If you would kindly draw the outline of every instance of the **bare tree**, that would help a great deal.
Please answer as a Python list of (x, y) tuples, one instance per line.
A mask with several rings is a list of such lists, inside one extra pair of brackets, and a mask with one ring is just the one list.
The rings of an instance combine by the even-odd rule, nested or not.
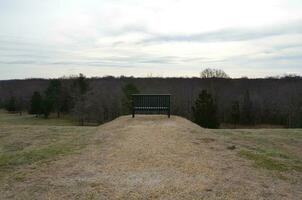
[(203, 78), (230, 78), (223, 70), (219, 69), (214, 69), (208, 68), (204, 70), (200, 73), (200, 77)]

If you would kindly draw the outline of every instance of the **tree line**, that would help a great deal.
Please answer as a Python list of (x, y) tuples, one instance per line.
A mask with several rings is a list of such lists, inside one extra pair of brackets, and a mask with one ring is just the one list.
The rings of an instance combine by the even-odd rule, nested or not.
[[(89, 81), (83, 74), (79, 74), (79, 76), (66, 77), (61, 79), (54, 79), (50, 80), (48, 85), (43, 91), (34, 91), (28, 101), (11, 95), (7, 100), (0, 101), (0, 107), (4, 108), (9, 112), (22, 114), (23, 111), (27, 111), (30, 114), (34, 115), (38, 118), (41, 117), (48, 118), (51, 113), (55, 113), (58, 119), (62, 114), (67, 115), (71, 115), (80, 125), (84, 125), (87, 123), (102, 123), (110, 120), (122, 114), (129, 114), (131, 110), (131, 95), (134, 93), (140, 93), (136, 86), (130, 83), (125, 85), (122, 89), (124, 95), (122, 97), (120, 110), (112, 114), (111, 108), (107, 107), (109, 105), (100, 105), (102, 100), (109, 97), (105, 95), (100, 98), (100, 94), (95, 92), (90, 86)], [(102, 109), (101, 114), (98, 110)], [(103, 99), (99, 101), (96, 99)]]
[[(265, 124), (280, 125), (286, 127), (302, 127), (302, 78), (297, 76), (259, 79), (249, 79), (245, 78), (235, 79), (231, 79), (220, 70), (216, 73), (211, 72), (200, 78), (151, 78), (117, 77), (87, 78), (83, 75), (48, 80), (40, 79), (0, 81), (0, 105), (8, 110), (12, 112), (26, 111), (39, 117), (48, 117), (50, 113), (56, 113), (56, 117), (60, 117), (63, 114), (71, 115), (79, 124), (98, 123), (109, 121), (121, 115), (130, 113), (131, 105), (131, 93), (169, 93), (172, 95), (171, 100), (171, 113), (177, 115), (185, 117), (205, 127), (212, 128), (216, 128), (224, 124), (231, 124), (236, 127), (242, 124), (249, 125)], [(217, 74), (222, 74), (223, 77), (217, 77)]]

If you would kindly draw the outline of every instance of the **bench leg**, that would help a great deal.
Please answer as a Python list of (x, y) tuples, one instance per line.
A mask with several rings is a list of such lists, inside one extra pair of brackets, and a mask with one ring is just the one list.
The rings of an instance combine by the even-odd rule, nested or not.
[(168, 118), (170, 118), (170, 110), (168, 110)]
[(132, 118), (136, 117), (135, 116), (135, 111), (133, 109), (132, 114)]

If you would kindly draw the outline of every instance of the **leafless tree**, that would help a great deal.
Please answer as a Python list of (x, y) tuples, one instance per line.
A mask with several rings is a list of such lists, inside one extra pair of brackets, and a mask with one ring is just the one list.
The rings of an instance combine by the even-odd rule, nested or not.
[(230, 78), (223, 70), (219, 69), (214, 69), (208, 68), (204, 70), (200, 73), (200, 77), (203, 78)]

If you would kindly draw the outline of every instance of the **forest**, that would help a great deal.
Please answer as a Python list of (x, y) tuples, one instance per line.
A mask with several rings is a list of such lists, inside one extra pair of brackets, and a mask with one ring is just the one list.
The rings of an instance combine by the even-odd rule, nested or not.
[[(208, 128), (228, 127), (235, 128), (240, 125), (256, 126), (263, 124), (291, 128), (302, 128), (302, 78), (298, 76), (273, 77), (258, 79), (241, 78), (233, 79), (223, 75), (218, 77), (213, 75), (189, 78), (172, 78), (150, 77), (146, 78), (124, 77), (111, 77), (113, 76), (87, 78), (81, 74), (77, 76), (64, 77), (56, 79), (40, 79), (6, 80), (0, 81), (0, 106), (11, 112), (28, 112), (37, 116), (47, 118), (50, 113), (56, 113), (56, 116), (69, 115), (81, 125), (92, 123), (102, 124), (119, 116), (129, 114), (131, 105), (131, 94), (136, 93), (157, 94), (171, 94), (171, 114), (184, 117)], [(207, 119), (213, 120), (208, 123)]]

